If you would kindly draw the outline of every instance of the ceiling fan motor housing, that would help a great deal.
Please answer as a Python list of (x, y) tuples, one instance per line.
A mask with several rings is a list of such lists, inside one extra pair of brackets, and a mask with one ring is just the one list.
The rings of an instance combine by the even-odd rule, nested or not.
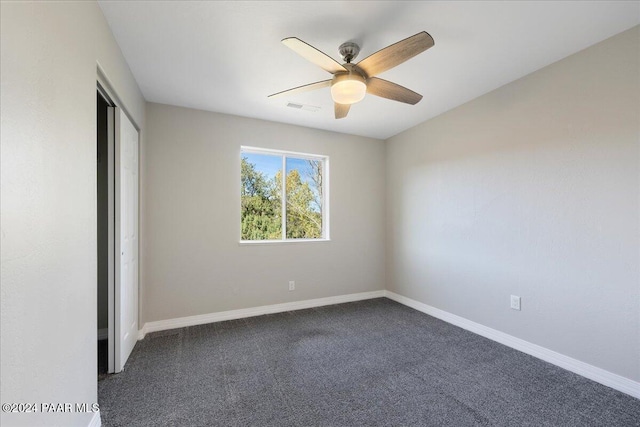
[(359, 54), (360, 48), (356, 43), (352, 42), (345, 42), (339, 46), (339, 52), (345, 62), (350, 63)]

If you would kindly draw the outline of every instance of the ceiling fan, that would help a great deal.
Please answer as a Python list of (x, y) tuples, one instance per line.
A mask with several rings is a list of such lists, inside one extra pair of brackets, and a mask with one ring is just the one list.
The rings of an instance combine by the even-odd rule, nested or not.
[(304, 92), (331, 86), (331, 94), (334, 102), (335, 118), (339, 119), (347, 116), (351, 105), (362, 100), (366, 93), (409, 104), (414, 105), (422, 99), (422, 95), (392, 82), (375, 77), (379, 74), (400, 64), (434, 46), (434, 40), (428, 33), (424, 31), (379, 50), (356, 64), (351, 62), (358, 55), (360, 48), (356, 43), (350, 42), (343, 43), (338, 49), (345, 63), (341, 64), (332, 58), (314, 47), (295, 37), (284, 38), (281, 42), (306, 59), (332, 74), (333, 78), (297, 87), (273, 94), (268, 96), (271, 98)]

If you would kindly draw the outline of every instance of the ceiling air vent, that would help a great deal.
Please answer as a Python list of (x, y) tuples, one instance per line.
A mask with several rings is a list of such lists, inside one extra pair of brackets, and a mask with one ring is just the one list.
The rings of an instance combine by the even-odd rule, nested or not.
[(310, 105), (302, 104), (290, 102), (289, 102), (285, 105), (288, 107), (296, 109), (314, 112), (318, 111), (321, 107)]

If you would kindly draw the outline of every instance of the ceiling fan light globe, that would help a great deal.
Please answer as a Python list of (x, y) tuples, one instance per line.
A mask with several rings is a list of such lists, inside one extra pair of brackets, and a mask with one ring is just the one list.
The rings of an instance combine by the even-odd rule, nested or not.
[(367, 87), (364, 79), (362, 76), (355, 74), (344, 74), (340, 75), (336, 75), (333, 80), (331, 88), (331, 93), (333, 101), (339, 104), (343, 104), (348, 105), (356, 103), (362, 100), (365, 96)]

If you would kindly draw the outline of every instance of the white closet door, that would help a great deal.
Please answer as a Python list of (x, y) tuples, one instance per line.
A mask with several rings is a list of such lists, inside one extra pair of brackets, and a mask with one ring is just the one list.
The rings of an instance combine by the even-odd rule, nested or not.
[(117, 107), (115, 128), (116, 132), (115, 145), (115, 191), (116, 255), (115, 312), (115, 372), (120, 372), (123, 368), (137, 341), (138, 329), (138, 176), (139, 169), (138, 160), (138, 133), (136, 129), (121, 109)]

